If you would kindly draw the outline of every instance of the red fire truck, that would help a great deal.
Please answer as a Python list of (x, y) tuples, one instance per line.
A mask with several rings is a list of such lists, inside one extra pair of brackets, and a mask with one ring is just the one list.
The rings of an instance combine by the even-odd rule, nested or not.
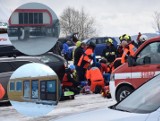
[(110, 88), (111, 93), (112, 97), (118, 101), (120, 101), (122, 100), (137, 88), (147, 81), (151, 78), (160, 73), (160, 37), (156, 37), (146, 41), (140, 46), (133, 57), (128, 57), (128, 61), (129, 62), (125, 63), (114, 70), (111, 75)]

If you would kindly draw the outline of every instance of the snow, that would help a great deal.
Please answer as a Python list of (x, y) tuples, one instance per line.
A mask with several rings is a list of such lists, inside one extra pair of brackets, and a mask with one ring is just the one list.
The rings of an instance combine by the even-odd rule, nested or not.
[(29, 77), (36, 77), (40, 76), (55, 75), (53, 76), (57, 75), (51, 68), (43, 64), (35, 63), (29, 63), (31, 64), (26, 64), (18, 68), (12, 75), (10, 79), (18, 78)]
[(38, 104), (31, 102), (25, 102), (11, 101), (12, 106), (20, 113), (23, 115), (27, 116), (32, 117), (44, 116), (45, 115), (54, 109), (56, 107), (53, 105), (48, 105)]
[[(99, 94), (91, 94), (85, 95), (79, 94), (81, 95), (76, 95), (74, 100), (72, 100), (60, 101), (56, 107), (50, 112), (47, 115), (38, 117), (27, 117), (20, 114), (16, 112), (16, 110), (12, 107), (14, 106), (6, 107), (0, 107), (0, 121), (4, 121), (2, 120), (9, 121), (13, 121), (14, 118), (14, 121), (47, 121), (51, 120), (53, 121), (57, 118), (63, 117), (68, 115), (81, 113), (82, 112), (86, 112), (97, 109), (106, 108), (107, 110), (107, 107), (112, 105), (116, 103), (113, 99), (110, 99), (104, 98)], [(33, 113), (33, 111), (32, 111), (29, 113)], [(33, 108), (31, 109), (33, 110)]]

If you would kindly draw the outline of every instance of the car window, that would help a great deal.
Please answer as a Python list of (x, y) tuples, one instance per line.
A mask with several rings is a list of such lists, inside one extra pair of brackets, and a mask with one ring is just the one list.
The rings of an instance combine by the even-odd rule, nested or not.
[(14, 71), (13, 67), (7, 62), (0, 62), (0, 73), (7, 72), (9, 72)]
[(160, 42), (155, 42), (150, 44), (149, 44), (138, 54), (136, 62), (138, 65), (149, 64), (156, 64), (160, 63), (159, 59), (160, 61)]
[(121, 102), (115, 107), (115, 109), (120, 110), (129, 111), (127, 112), (136, 113), (150, 113), (156, 110), (160, 107), (160, 95), (159, 97), (160, 91), (160, 75), (157, 76), (153, 78), (148, 82), (143, 85), (135, 91)]
[(40, 60), (44, 63), (55, 62), (59, 62), (60, 60), (59, 61), (58, 57), (51, 55), (43, 55)]
[(96, 44), (102, 44), (103, 43), (103, 39), (99, 38), (96, 39)]
[(92, 39), (86, 43), (89, 44), (89, 42), (92, 42), (96, 44), (96, 39)]

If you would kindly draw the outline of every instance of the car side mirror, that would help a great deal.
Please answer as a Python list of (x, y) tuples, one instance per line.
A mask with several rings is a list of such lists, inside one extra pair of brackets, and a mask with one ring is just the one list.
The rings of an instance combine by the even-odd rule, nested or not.
[(151, 58), (147, 56), (145, 56), (143, 60), (143, 64), (150, 64), (151, 62)]
[(136, 62), (134, 57), (130, 56), (129, 55), (127, 59), (128, 63), (128, 66), (131, 67), (136, 65)]

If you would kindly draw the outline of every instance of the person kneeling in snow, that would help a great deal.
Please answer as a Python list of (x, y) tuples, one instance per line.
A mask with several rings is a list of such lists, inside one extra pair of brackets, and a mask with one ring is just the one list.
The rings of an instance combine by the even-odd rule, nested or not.
[(75, 93), (73, 94), (79, 94), (79, 90), (78, 89), (79, 83), (78, 82), (74, 80), (73, 75), (73, 74), (75, 70), (75, 66), (74, 65), (70, 65), (69, 68), (66, 69), (65, 72), (62, 82), (62, 90), (68, 89), (69, 90), (73, 92)]
[(90, 68), (88, 71), (87, 69), (86, 75), (86, 79), (91, 82), (91, 91), (96, 94), (101, 92), (101, 91), (104, 86), (104, 79), (102, 74), (98, 67), (94, 67)]

